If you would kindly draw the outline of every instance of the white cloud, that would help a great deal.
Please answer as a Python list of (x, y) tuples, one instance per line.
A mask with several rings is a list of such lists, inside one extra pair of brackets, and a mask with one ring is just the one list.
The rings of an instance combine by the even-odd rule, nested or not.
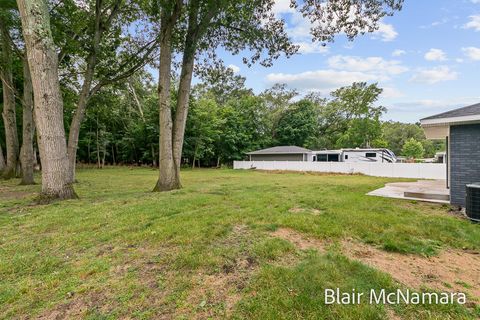
[(478, 103), (480, 97), (456, 97), (451, 99), (442, 99), (438, 100), (432, 99), (423, 99), (407, 101), (395, 103), (390, 107), (389, 106), (389, 111), (406, 112), (419, 112), (438, 113), (450, 110), (456, 108), (466, 106), (471, 104)]
[[(280, 83), (284, 83), (300, 91), (319, 91), (327, 93), (340, 87), (350, 85), (354, 82), (371, 82), (388, 81), (393, 76), (406, 72), (408, 68), (402, 65), (399, 61), (391, 60), (386, 60), (380, 57), (367, 57), (345, 56), (337, 55), (327, 59), (328, 69), (315, 70), (298, 73), (272, 73), (267, 75), (266, 80), (269, 84)], [(398, 97), (402, 94), (395, 89), (387, 86), (384, 92), (384, 97)]]
[(392, 53), (392, 56), (397, 57), (401, 56), (406, 54), (406, 51), (405, 50), (397, 49), (398, 50), (394, 50)]
[(443, 50), (434, 48), (432, 48), (427, 52), (425, 53), (424, 58), (429, 61), (443, 61), (447, 60), (446, 54)]
[(337, 70), (328, 69), (324, 70), (309, 71), (295, 74), (279, 73), (272, 73), (267, 75), (266, 79), (269, 84), (280, 83), (284, 83), (293, 88), (303, 91), (318, 91), (329, 92), (342, 86), (346, 86), (350, 85), (354, 82), (371, 81), (378, 81), (381, 77), (377, 75), (361, 72), (341, 71)]
[(305, 54), (318, 53), (326, 53), (329, 51), (329, 47), (325, 46), (318, 42), (312, 42), (311, 29), (312, 23), (299, 12), (289, 7), (290, 3), (290, 0), (276, 0), (275, 5), (273, 10), (277, 16), (281, 14), (291, 13), (286, 30), (291, 39), (294, 44), (299, 46), (299, 53)]
[(312, 25), (310, 21), (306, 18), (298, 11), (294, 11), (290, 18), (288, 22), (287, 32), (295, 41), (300, 39), (306, 41), (311, 39), (311, 29)]
[(233, 64), (229, 64), (228, 67), (228, 68), (232, 70), (234, 74), (236, 74), (240, 72), (240, 67), (237, 66)]
[(427, 25), (423, 25), (419, 27), (422, 29), (426, 29), (433, 28), (438, 26), (443, 25), (449, 22), (450, 22), (451, 18), (450, 18), (445, 17), (440, 20), (435, 21)]
[(454, 80), (458, 78), (458, 73), (452, 70), (447, 66), (441, 66), (428, 69), (419, 69), (415, 75), (410, 79), (411, 81), (425, 83), (430, 84), (434, 84), (440, 82)]
[(291, 1), (289, 0), (275, 0), (275, 2), (272, 11), (278, 16), (282, 14), (288, 13), (292, 13), (296, 10), (290, 7)]
[(384, 98), (399, 98), (404, 96), (404, 94), (397, 89), (393, 87), (385, 87), (384, 85), (383, 90), (383, 91), (381, 95)]
[(386, 60), (381, 57), (370, 57), (364, 58), (353, 56), (342, 56), (338, 55), (332, 57), (327, 60), (328, 64), (331, 68), (348, 71), (361, 72), (377, 73), (379, 75), (397, 75), (408, 71), (408, 68), (402, 65), (399, 61), (393, 60)]
[(379, 25), (379, 29), (374, 32), (372, 38), (377, 39), (379, 36), (381, 40), (386, 42), (393, 41), (398, 35), (393, 26), (393, 25), (380, 22)]
[(470, 19), (470, 21), (463, 26), (466, 29), (473, 29), (476, 31), (480, 31), (480, 15), (473, 15), (469, 17)]
[(476, 103), (480, 100), (480, 96), (460, 97), (456, 96), (448, 99), (423, 99), (407, 100), (399, 102), (388, 103), (388, 113), (384, 118), (387, 120), (392, 120), (397, 121), (399, 120), (413, 123), (417, 122), (421, 119), (429, 116), (461, 107), (467, 106)]
[(300, 46), (299, 47), (299, 53), (307, 54), (312, 53), (326, 53), (329, 51), (329, 47), (317, 42), (312, 42), (300, 41), (302, 42), (297, 42), (293, 44)]
[[(462, 50), (467, 57), (472, 60), (480, 60), (480, 48), (474, 47), (466, 47), (462, 48)], [(480, 0), (479, 0), (479, 4), (480, 2)]]

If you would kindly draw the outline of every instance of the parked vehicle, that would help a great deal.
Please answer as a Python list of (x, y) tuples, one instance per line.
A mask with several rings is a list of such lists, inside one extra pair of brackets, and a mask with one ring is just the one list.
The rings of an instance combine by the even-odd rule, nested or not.
[(312, 151), (313, 157), (313, 161), (320, 162), (383, 162), (392, 163), (397, 162), (397, 157), (391, 150), (383, 148), (375, 148), (363, 149), (357, 148), (355, 149), (324, 150), (318, 151)]

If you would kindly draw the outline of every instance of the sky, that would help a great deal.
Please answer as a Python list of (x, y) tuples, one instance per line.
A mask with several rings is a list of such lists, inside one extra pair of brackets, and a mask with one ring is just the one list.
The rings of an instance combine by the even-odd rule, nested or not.
[(414, 123), (427, 116), (476, 103), (480, 103), (480, 0), (405, 0), (403, 10), (390, 17), (385, 17), (381, 22), (379, 30), (374, 33), (360, 36), (352, 42), (347, 40), (344, 36), (339, 36), (325, 47), (310, 42), (309, 33), (310, 24), (289, 7), (289, 0), (276, 0), (275, 13), (286, 21), (288, 32), (293, 42), (301, 46), (298, 54), (290, 58), (280, 57), (270, 69), (257, 65), (250, 68), (242, 64), (241, 56), (234, 56), (222, 52), (221, 57), (235, 72), (247, 78), (246, 85), (258, 93), (277, 83), (284, 83), (303, 94), (311, 91), (315, 91), (325, 95), (337, 88), (349, 85), (357, 81), (376, 82), (385, 90), (377, 103), (388, 108), (383, 120), (390, 120)]

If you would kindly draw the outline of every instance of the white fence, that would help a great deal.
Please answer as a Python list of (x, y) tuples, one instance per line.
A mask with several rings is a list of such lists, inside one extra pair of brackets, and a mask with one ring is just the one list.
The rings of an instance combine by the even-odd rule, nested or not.
[(312, 162), (290, 161), (234, 161), (234, 169), (248, 169), (271, 170), (305, 171), (335, 173), (345, 173), (350, 174), (359, 173), (371, 176), (386, 177), (408, 178), (429, 179), (446, 179), (446, 164), (426, 163), (381, 163), (375, 162), (371, 163), (333, 162)]

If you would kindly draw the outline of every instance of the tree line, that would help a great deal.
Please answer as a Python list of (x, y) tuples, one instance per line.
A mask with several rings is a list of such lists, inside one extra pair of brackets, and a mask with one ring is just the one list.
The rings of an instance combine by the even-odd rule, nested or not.
[[(251, 108), (249, 116), (255, 120), (251, 126), (258, 129), (256, 111), (252, 106), (259, 97), (252, 95), (235, 103), (230, 99), (220, 101), (218, 97), (208, 98), (202, 93), (201, 98), (193, 100), (192, 81), (195, 75), (207, 78), (223, 63), (216, 53), (220, 50), (240, 55), (247, 66), (257, 63), (269, 67), (281, 55), (289, 57), (299, 50), (288, 36), (284, 20), (275, 15), (273, 0), (63, 0), (3, 0), (0, 5), (2, 112), (5, 146), (3, 177), (22, 176), (26, 183), (33, 183), (34, 145), (38, 148), (42, 175), (42, 191), (40, 197), (44, 201), (75, 198), (74, 183), (77, 160), (88, 154), (88, 159), (92, 159), (90, 139), (96, 141), (95, 158), (103, 164), (109, 156), (114, 163), (130, 159), (122, 151), (130, 148), (137, 160), (150, 152), (151, 158), (158, 158), (159, 176), (154, 191), (165, 191), (181, 187), (179, 172), (184, 157), (199, 159), (209, 153), (205, 138), (187, 137), (186, 132), (204, 132), (219, 130), (216, 123), (209, 128), (188, 123), (189, 108), (196, 104), (197, 113), (189, 118), (209, 116), (201, 112), (225, 102), (226, 108), (217, 108), (219, 113), (230, 112), (239, 117), (248, 117), (239, 110)], [(340, 33), (352, 40), (357, 36), (377, 29), (382, 18), (401, 9), (403, 0), (293, 1), (291, 7), (313, 23), (310, 32), (313, 41), (330, 42)], [(113, 129), (114, 125), (135, 135), (143, 123), (147, 134), (155, 135), (159, 142), (142, 152), (136, 141)], [(220, 162), (235, 158), (241, 151), (224, 139), (216, 148), (233, 149), (231, 154), (216, 160)], [(125, 100), (135, 102), (140, 119), (120, 119), (127, 112)], [(158, 83), (149, 86), (145, 66), (158, 70)], [(312, 104), (303, 101), (295, 104), (299, 122)], [(355, 115), (356, 130), (362, 130), (368, 119)], [(282, 132), (279, 125), (271, 138), (280, 141), (289, 131)], [(342, 137), (347, 144), (354, 141), (354, 131)], [(281, 124), (288, 123), (280, 111), (274, 120)], [(155, 118), (158, 111), (158, 125), (151, 126), (149, 117)], [(373, 136), (365, 136), (363, 143), (371, 143)], [(156, 104), (156, 112), (151, 113), (149, 103)], [(300, 140), (302, 134), (293, 130), (292, 134)], [(261, 139), (266, 135), (258, 131), (247, 135), (259, 134)], [(96, 128), (93, 135), (84, 128)]]

